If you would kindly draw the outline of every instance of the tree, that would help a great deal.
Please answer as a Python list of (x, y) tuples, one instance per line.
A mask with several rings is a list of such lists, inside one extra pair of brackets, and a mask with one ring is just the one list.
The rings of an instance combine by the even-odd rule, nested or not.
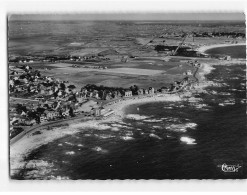
[(27, 111), (26, 106), (24, 106), (21, 104), (17, 104), (16, 106), (16, 110), (18, 114), (21, 114), (23, 110), (25, 113)]
[(75, 85), (69, 85), (68, 88), (71, 89), (75, 89), (76, 88)]
[(38, 106), (37, 111), (39, 114), (43, 114), (45, 110), (44, 108), (39, 107)]
[(64, 83), (60, 83), (60, 88), (63, 90), (65, 90), (66, 87)]
[(74, 112), (72, 107), (70, 107), (69, 112), (70, 116), (73, 117), (75, 116)]

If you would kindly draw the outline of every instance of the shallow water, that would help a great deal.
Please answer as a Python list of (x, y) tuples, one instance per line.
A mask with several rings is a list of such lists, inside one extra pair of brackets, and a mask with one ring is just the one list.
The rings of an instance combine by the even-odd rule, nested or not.
[(206, 50), (205, 53), (210, 54), (219, 54), (228, 55), (232, 57), (233, 58), (246, 58), (246, 46), (244, 45), (236, 45), (234, 46), (230, 46), (214, 48)]
[[(13, 177), (17, 179), (93, 179), (190, 179), (195, 178), (199, 179), (220, 178), (246, 178), (247, 174), (246, 168), (244, 174), (239, 176), (226, 176), (219, 173), (216, 169), (215, 160), (222, 159), (240, 160), (244, 162), (245, 167), (247, 162), (246, 146), (247, 140), (246, 129), (246, 105), (242, 100), (246, 98), (245, 81), (245, 65), (235, 65), (233, 66), (218, 66), (206, 77), (223, 85), (220, 87), (207, 87), (208, 94), (199, 94), (195, 95), (199, 101), (193, 102), (187, 101), (177, 102), (149, 103), (141, 105), (135, 105), (129, 106), (126, 110), (128, 117), (121, 122), (112, 124), (107, 122), (97, 129), (96, 127), (85, 129), (78, 133), (70, 135), (47, 144), (33, 151), (26, 160), (27, 162), (31, 160), (41, 160), (53, 165), (39, 169), (35, 168), (36, 172), (30, 168), (22, 171), (21, 174)], [(231, 104), (226, 104), (227, 101), (235, 102)]]

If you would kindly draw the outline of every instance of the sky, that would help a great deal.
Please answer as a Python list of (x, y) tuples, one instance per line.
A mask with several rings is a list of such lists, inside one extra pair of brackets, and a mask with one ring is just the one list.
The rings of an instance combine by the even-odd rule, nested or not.
[(9, 20), (204, 20), (209, 21), (228, 20), (239, 21), (237, 20), (245, 21), (245, 17), (244, 13), (239, 12), (233, 13), (234, 12), (225, 13), (221, 12), (217, 13), (170, 13), (146, 13), (142, 12), (136, 13), (131, 12), (129, 13), (88, 13), (80, 14), (82, 13), (74, 14), (60, 14), (62, 13), (56, 14), (13, 14), (8, 15)]

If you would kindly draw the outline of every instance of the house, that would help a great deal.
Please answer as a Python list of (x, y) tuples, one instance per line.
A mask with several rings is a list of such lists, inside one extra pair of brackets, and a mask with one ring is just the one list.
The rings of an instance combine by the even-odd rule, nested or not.
[(150, 87), (148, 93), (150, 94), (154, 94), (154, 88), (152, 87)]
[(111, 98), (111, 93), (107, 93), (104, 98), (106, 100), (110, 100)]
[(70, 93), (70, 92), (69, 88), (66, 88), (65, 91), (66, 93)]
[(186, 74), (187, 75), (192, 75), (192, 71), (190, 70), (188, 70)]
[(169, 88), (165, 87), (164, 86), (161, 90), (161, 93), (167, 93), (169, 90)]
[(94, 114), (96, 117), (101, 115), (101, 110), (99, 108), (95, 108), (97, 109), (94, 109)]
[(97, 91), (94, 96), (97, 100), (99, 97), (99, 95)]
[(131, 97), (132, 95), (132, 91), (125, 91), (124, 97)]
[(175, 87), (179, 86), (181, 82), (177, 81), (174, 82)]
[(62, 91), (60, 89), (57, 95), (59, 96), (62, 96)]
[(145, 90), (145, 94), (147, 95), (148, 94), (148, 90), (146, 88)]
[(143, 91), (145, 91), (143, 89), (139, 89), (137, 93), (139, 94), (137, 95), (143, 95)]
[(40, 123), (43, 123), (47, 121), (47, 117), (45, 115), (41, 115), (40, 118)]
[(9, 80), (9, 85), (13, 87), (14, 86), (14, 82), (11, 78), (11, 80)]
[(231, 56), (227, 56), (226, 55), (225, 60), (230, 61), (231, 60)]

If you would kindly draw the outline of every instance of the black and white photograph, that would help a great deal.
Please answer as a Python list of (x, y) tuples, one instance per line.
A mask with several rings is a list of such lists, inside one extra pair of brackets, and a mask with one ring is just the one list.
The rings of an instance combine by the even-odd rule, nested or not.
[(246, 24), (244, 11), (229, 12), (219, 11), (205, 12), (118, 12), (90, 13), (86, 12), (48, 13), (9, 12), (6, 16), (7, 58), (7, 65), (8, 131), (9, 152), (6, 157), (9, 163), (9, 180), (151, 180), (166, 180), (247, 179), (246, 88)]

